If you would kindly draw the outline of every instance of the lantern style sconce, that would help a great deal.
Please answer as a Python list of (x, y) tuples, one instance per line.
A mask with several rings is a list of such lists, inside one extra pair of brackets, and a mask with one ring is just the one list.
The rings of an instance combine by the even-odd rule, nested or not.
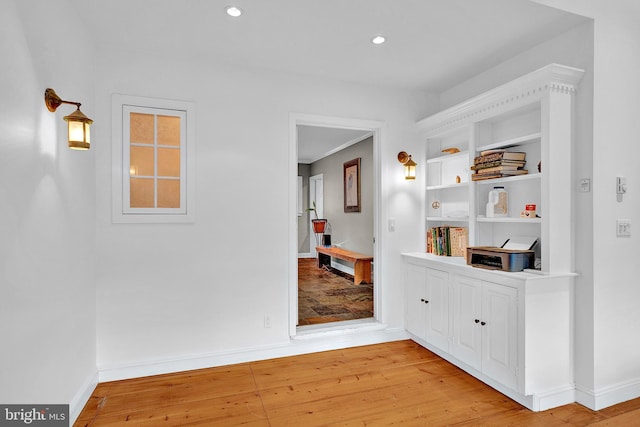
[(94, 122), (80, 111), (81, 103), (62, 100), (52, 88), (46, 88), (44, 96), (47, 109), (51, 112), (55, 112), (58, 107), (62, 104), (71, 104), (77, 107), (76, 111), (63, 118), (68, 124), (68, 144), (69, 148), (79, 150), (88, 150), (90, 147), (90, 125)]
[(411, 155), (407, 154), (407, 153), (403, 151), (398, 154), (398, 161), (404, 165), (405, 173), (405, 180), (415, 180), (416, 176), (416, 168), (417, 164), (412, 160)]

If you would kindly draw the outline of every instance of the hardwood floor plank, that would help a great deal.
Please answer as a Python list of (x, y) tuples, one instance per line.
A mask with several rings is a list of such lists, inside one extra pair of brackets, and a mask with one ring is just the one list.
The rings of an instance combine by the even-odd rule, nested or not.
[(591, 424), (589, 426), (597, 427), (614, 426), (618, 426), (633, 427), (640, 426), (640, 410), (636, 410), (626, 413), (621, 413), (610, 418)]
[(430, 360), (442, 360), (436, 355), (407, 340), (379, 345), (358, 347), (345, 350), (336, 350), (299, 356), (256, 362), (251, 365), (258, 387), (262, 389), (280, 387), (311, 382), (316, 378), (320, 380), (330, 377), (337, 377), (360, 374), (383, 367), (387, 368), (419, 363)]
[[(451, 421), (470, 419), (493, 413), (522, 407), (501, 394), (475, 380), (453, 377), (443, 381), (435, 381), (430, 385), (425, 385), (423, 379), (415, 375), (402, 375), (402, 381), (386, 383), (382, 386), (375, 386), (381, 382), (373, 375), (360, 381), (365, 381), (364, 387), (360, 387), (359, 381), (348, 382), (345, 387), (340, 387), (344, 384), (336, 385), (334, 393), (327, 393), (326, 397), (304, 401), (297, 398), (288, 400), (296, 404), (273, 406), (263, 397), (269, 418), (277, 424), (288, 420), (306, 425), (317, 425), (323, 421), (328, 425), (358, 420), (365, 421), (372, 417), (380, 418), (381, 414), (389, 413), (394, 414), (403, 408), (412, 408), (413, 412), (428, 414), (432, 420), (442, 418)], [(476, 397), (472, 402), (459, 396), (472, 395), (474, 391)], [(365, 383), (370, 378), (370, 384)]]
[(234, 365), (224, 368), (213, 368), (207, 371), (195, 371), (191, 373), (174, 374), (145, 378), (123, 382), (112, 382), (109, 392), (109, 396), (102, 405), (101, 413), (106, 415), (127, 414), (143, 411), (157, 407), (157, 402), (163, 402), (163, 405), (170, 406), (188, 403), (195, 401), (212, 399), (249, 393), (255, 393), (256, 388), (248, 365)]
[(403, 341), (185, 372), (99, 384), (74, 426), (233, 426), (238, 425), (261, 426), (325, 426), (330, 425), (353, 426), (371, 425), (464, 426), (551, 426), (566, 427), (603, 426), (640, 426), (640, 398), (598, 411), (592, 411), (578, 404), (567, 405), (543, 412), (532, 412), (415, 343)]
[(600, 412), (605, 415), (611, 417), (625, 413), (640, 410), (640, 399), (633, 399), (601, 410)]
[(177, 405), (168, 405), (162, 400), (158, 400), (155, 407), (138, 410), (101, 415), (90, 426), (117, 426), (125, 424), (131, 426), (161, 426), (220, 425), (236, 425), (269, 426), (268, 421), (260, 400), (256, 393), (243, 393), (236, 395), (212, 398), (194, 401)]

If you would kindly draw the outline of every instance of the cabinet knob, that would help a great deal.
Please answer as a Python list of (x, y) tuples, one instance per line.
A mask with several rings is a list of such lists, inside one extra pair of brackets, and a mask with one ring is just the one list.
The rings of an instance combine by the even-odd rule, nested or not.
[(476, 324), (480, 322), (480, 320), (479, 319), (475, 319), (474, 321)]
[(486, 325), (486, 322), (482, 321), (484, 322), (481, 322), (482, 327), (483, 326)]

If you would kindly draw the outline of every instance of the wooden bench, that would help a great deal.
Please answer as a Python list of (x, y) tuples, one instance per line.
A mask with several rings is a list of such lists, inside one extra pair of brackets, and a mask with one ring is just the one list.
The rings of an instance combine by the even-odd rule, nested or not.
[(322, 266), (326, 265), (330, 266), (332, 257), (348, 261), (354, 264), (354, 284), (358, 285), (362, 283), (372, 283), (371, 274), (371, 262), (373, 261), (373, 257), (344, 249), (335, 247), (327, 247), (317, 246), (316, 250), (318, 254), (318, 268), (322, 268)]

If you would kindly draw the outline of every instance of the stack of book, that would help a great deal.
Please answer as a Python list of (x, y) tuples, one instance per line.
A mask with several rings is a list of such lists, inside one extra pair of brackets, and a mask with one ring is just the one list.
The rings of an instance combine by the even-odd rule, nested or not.
[(529, 172), (525, 169), (523, 169), (526, 163), (526, 152), (510, 152), (503, 149), (498, 150), (489, 150), (481, 152), (479, 156), (474, 159), (474, 165), (470, 167), (474, 172), (471, 179), (475, 181), (481, 180), (505, 177), (526, 174)]
[(427, 245), (426, 252), (436, 255), (447, 256), (466, 256), (466, 249), (468, 245), (468, 231), (466, 227), (438, 226), (440, 227), (433, 227), (427, 230)]

